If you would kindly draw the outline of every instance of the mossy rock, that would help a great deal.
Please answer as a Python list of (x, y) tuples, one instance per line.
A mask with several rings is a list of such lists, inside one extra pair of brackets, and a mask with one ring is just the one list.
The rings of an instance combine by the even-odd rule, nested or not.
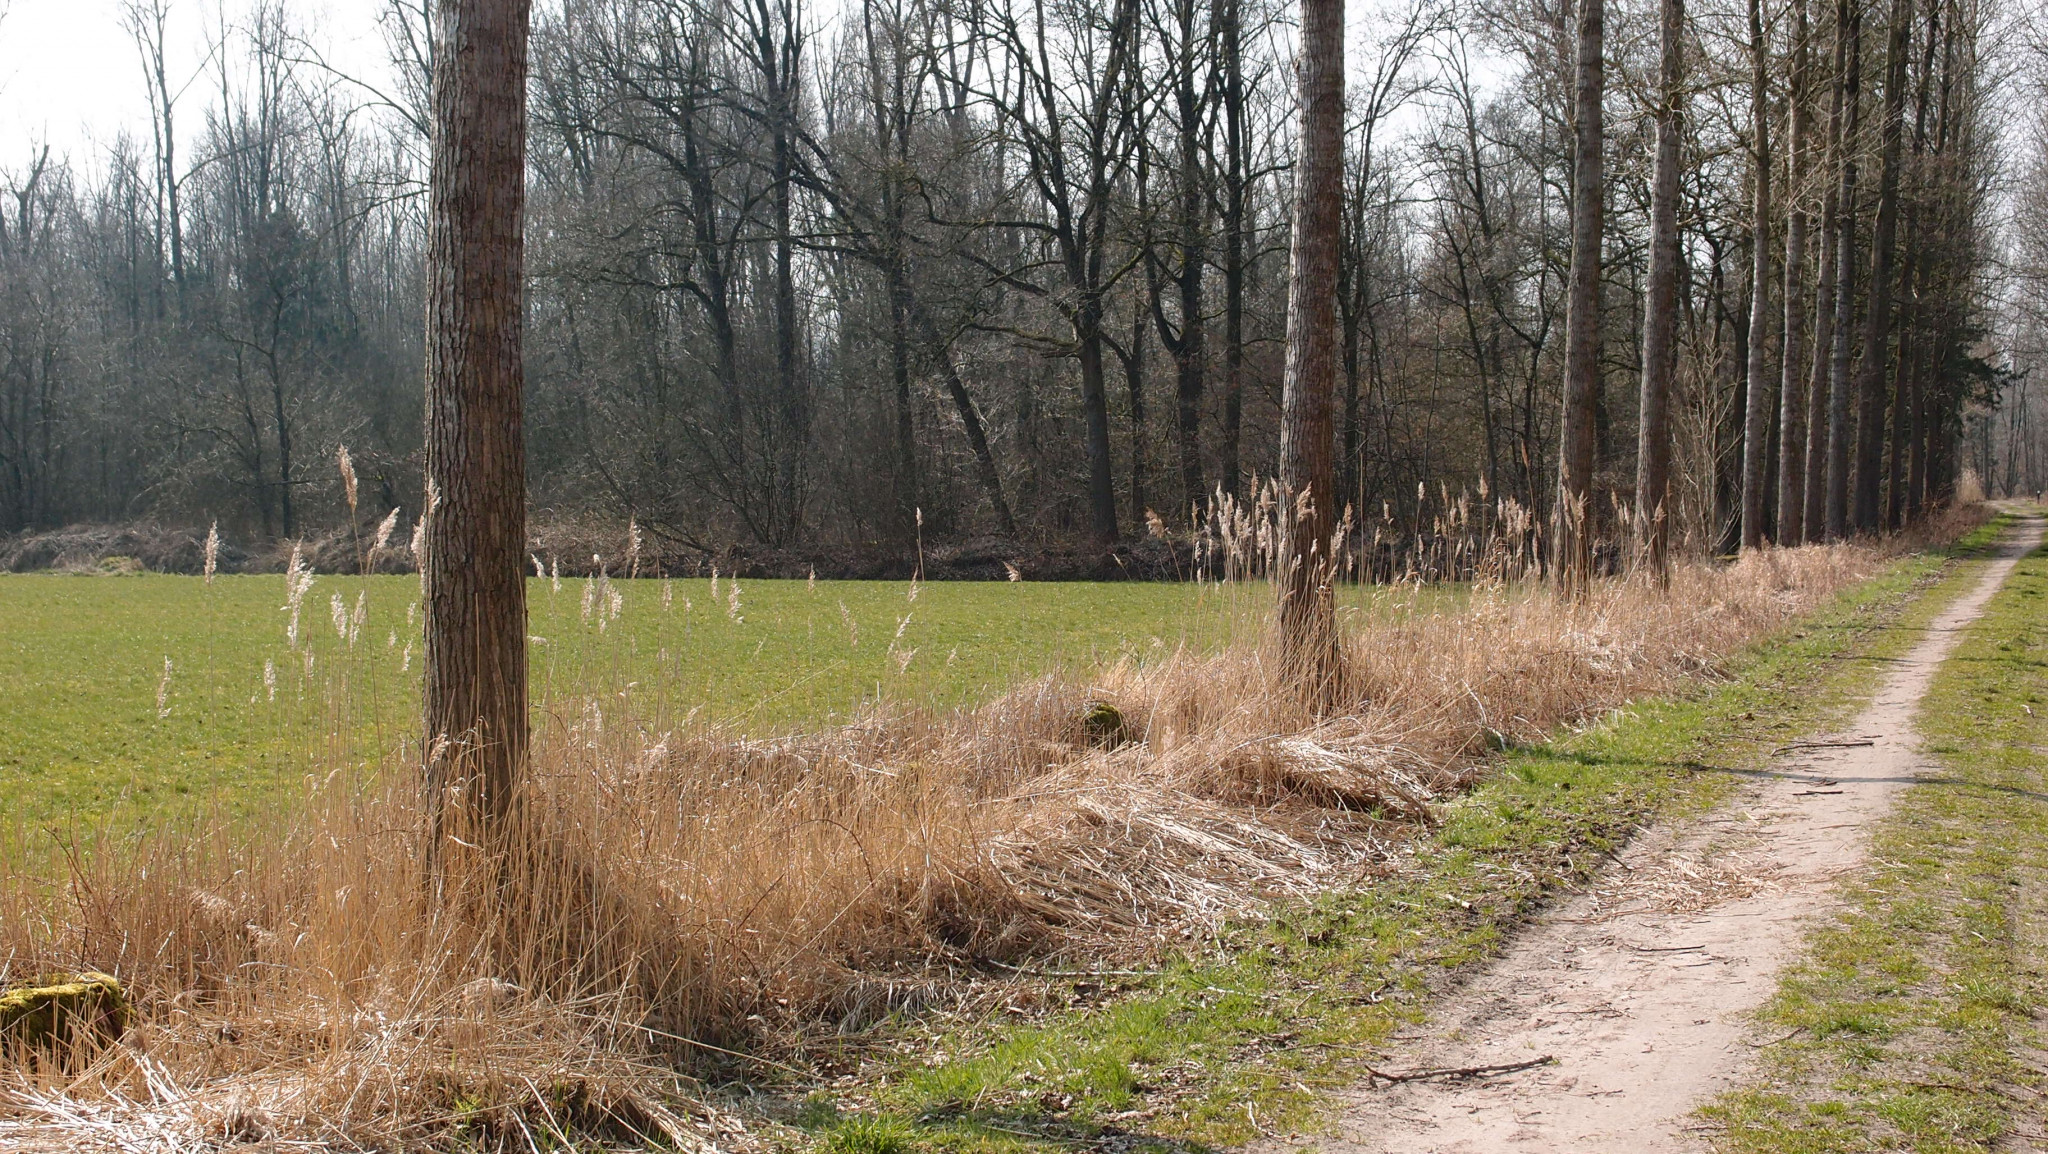
[(1105, 701), (1094, 701), (1088, 705), (1082, 716), (1082, 728), (1089, 744), (1094, 747), (1114, 749), (1129, 741), (1129, 725), (1122, 712), (1114, 705)]
[(63, 980), (0, 992), (0, 1042), (53, 1049), (83, 1039), (117, 1041), (126, 1031), (132, 1010), (121, 981), (101, 972), (84, 972)]

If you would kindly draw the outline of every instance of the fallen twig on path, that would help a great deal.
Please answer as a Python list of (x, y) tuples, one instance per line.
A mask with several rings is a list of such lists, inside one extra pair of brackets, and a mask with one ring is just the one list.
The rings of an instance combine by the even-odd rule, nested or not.
[(1369, 1066), (1365, 1067), (1368, 1077), (1368, 1087), (1372, 1086), (1375, 1079), (1394, 1084), (1440, 1079), (1457, 1080), (1485, 1077), (1522, 1071), (1556, 1062), (1555, 1056), (1545, 1055), (1537, 1058), (1515, 1063), (1449, 1068), (1440, 1068), (1390, 1074)]

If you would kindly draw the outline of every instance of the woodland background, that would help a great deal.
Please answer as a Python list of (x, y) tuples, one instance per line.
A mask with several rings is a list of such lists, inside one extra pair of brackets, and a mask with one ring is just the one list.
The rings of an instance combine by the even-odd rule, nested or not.
[[(920, 539), (1095, 548), (1190, 526), (1220, 491), (1244, 496), (1275, 469), (1293, 148), (1292, 7), (1269, 0), (854, 0), (824, 15), (792, 0), (563, 0), (535, 11), (526, 327), (529, 494), (537, 525), (633, 521), (664, 549), (835, 547), (900, 555)], [(126, 20), (153, 92), (149, 134), (70, 156), (28, 139), (0, 142), (0, 533), (90, 523), (208, 524), (252, 543), (335, 532), (348, 520), (334, 454), (345, 443), (362, 478), (362, 523), (421, 505), (424, 127), (431, 62), (424, 0), (386, 0), (395, 85), (377, 87), (327, 68), (284, 0), (225, 11), (206, 73), (182, 89), (164, 67), (170, 0), (131, 0)], [(1801, 56), (1801, 4), (1693, 4), (1688, 15), (1671, 519), (1680, 549), (1727, 550), (1736, 542), (1751, 345), (1780, 377), (1784, 233), (1791, 212), (1819, 219), (1846, 160), (1862, 167), (1845, 214), (1858, 241), (1851, 312), (1863, 308), (1889, 88), (1902, 108), (1897, 316), (1886, 354), (1927, 400), (1929, 494), (1938, 499), (1968, 467), (1996, 492), (2048, 487), (2048, 395), (2048, 59), (2032, 8), (2000, 0), (1814, 3)], [(1397, 3), (1352, 16), (1340, 317), (1339, 482), (1359, 534), (1426, 534), (1460, 504), (1548, 514), (1555, 486), (1570, 205), (1572, 8), (1554, 0)], [(1608, 6), (1607, 206), (1594, 514), (1609, 530), (1633, 494), (1659, 12), (1630, 0)], [(1824, 149), (1837, 27), (1855, 27), (1861, 57), (1839, 158)], [(1777, 281), (1763, 332), (1751, 318), (1758, 242)], [(1776, 206), (1756, 219), (1758, 165), (1773, 172)], [(1808, 112), (1805, 147), (1782, 140), (1794, 102)], [(1776, 139), (1756, 140), (1757, 100)]]

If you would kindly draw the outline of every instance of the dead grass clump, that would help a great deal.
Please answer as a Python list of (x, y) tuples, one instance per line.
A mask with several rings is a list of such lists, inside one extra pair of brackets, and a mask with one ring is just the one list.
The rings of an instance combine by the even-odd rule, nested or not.
[[(245, 1135), (397, 1147), (470, 1139), (510, 1147), (575, 1130), (649, 1134), (692, 1147), (732, 1141), (731, 1120), (699, 1105), (676, 1069), (782, 1064), (817, 1030), (858, 1030), (897, 1010), (961, 1004), (964, 975), (1134, 957), (1279, 897), (1359, 883), (1391, 868), (1439, 798), (1474, 781), (1487, 752), (1670, 689), (1879, 570), (1887, 552), (1866, 543), (1756, 553), (1728, 566), (1681, 566), (1668, 594), (1632, 579), (1602, 583), (1584, 600), (1560, 600), (1541, 587), (1482, 584), (1459, 600), (1411, 585), (1381, 590), (1346, 626), (1353, 690), (1341, 712), (1309, 717), (1261, 643), (1112, 666), (1085, 683), (1048, 677), (969, 711), (887, 711), (827, 732), (762, 741), (697, 723), (663, 731), (597, 710), (539, 729), (513, 854), (494, 858), (477, 831), (450, 830), (440, 902), (427, 902), (420, 798), (403, 764), (366, 783), (337, 771), (289, 822), (132, 838), (78, 838), (58, 871), (0, 877), (0, 983), (47, 971), (107, 970), (129, 984), (140, 1025), (80, 1068), (0, 1065), (0, 1144), (178, 1148)], [(1082, 719), (1093, 701), (1116, 706), (1128, 741), (1091, 743)]]

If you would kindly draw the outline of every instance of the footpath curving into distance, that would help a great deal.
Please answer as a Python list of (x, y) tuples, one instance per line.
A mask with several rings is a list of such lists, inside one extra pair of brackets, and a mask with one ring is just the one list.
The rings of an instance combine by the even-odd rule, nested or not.
[(1425, 1030), (1376, 1068), (1388, 1071), (1508, 1069), (1493, 1076), (1386, 1083), (1376, 1078), (1347, 1095), (1338, 1136), (1310, 1143), (1332, 1154), (1475, 1154), (1519, 1150), (1605, 1154), (1704, 1151), (1703, 1137), (1687, 1131), (1690, 1111), (1738, 1081), (1753, 1051), (1745, 1016), (1773, 993), (1778, 969), (1794, 958), (1809, 920), (1831, 908), (1834, 880), (1864, 863), (1868, 831), (1918, 774), (1914, 712), (1939, 666), (2023, 557), (2043, 541), (2043, 522), (2032, 517), (2017, 523), (1973, 589), (1943, 613), (1891, 671), (1868, 706), (1841, 734), (1794, 745), (1732, 803), (1707, 818), (1640, 837), (1587, 891), (1535, 922), (1489, 967), (1433, 1015)]

